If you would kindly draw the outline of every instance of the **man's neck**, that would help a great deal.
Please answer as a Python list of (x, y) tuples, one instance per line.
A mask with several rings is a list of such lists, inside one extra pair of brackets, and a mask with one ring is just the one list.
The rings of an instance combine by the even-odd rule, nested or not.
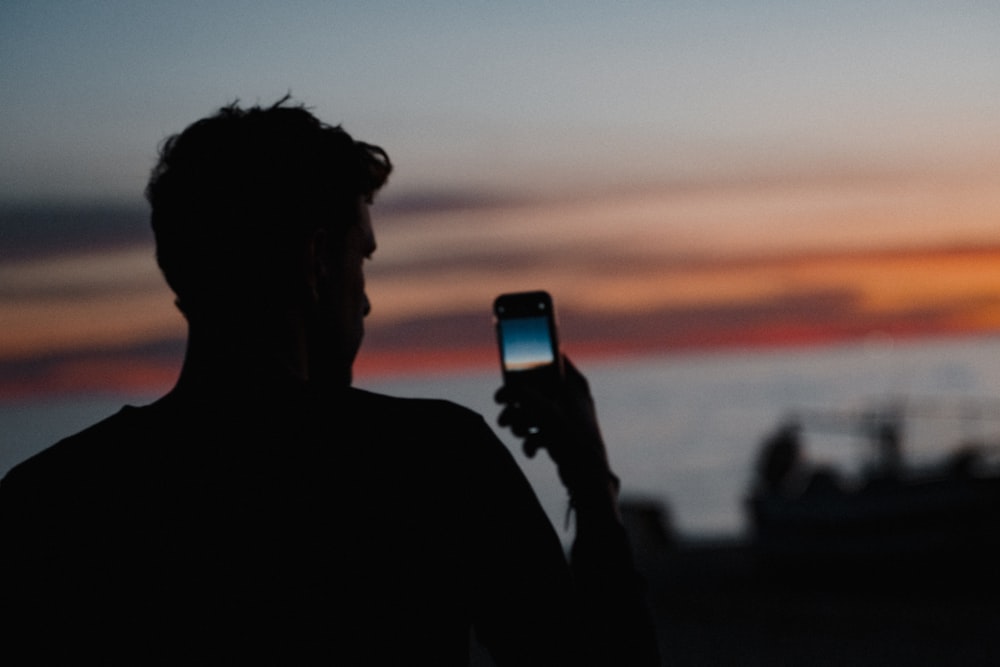
[(292, 331), (280, 327), (220, 326), (189, 325), (189, 334), (184, 363), (175, 390), (185, 394), (214, 400), (226, 396), (238, 396), (300, 385), (308, 381), (307, 355)]

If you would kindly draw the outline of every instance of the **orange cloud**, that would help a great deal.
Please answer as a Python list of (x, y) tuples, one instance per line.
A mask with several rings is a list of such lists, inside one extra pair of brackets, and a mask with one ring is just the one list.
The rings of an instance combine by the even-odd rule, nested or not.
[[(582, 351), (586, 354), (682, 350), (713, 347), (803, 344), (862, 338), (875, 334), (902, 337), (1000, 332), (1000, 245), (996, 247), (815, 253), (693, 262), (684, 266), (642, 266), (618, 275), (595, 269), (581, 281), (592, 287), (584, 298), (557, 300), (564, 343), (570, 352)], [(435, 350), (434, 364), (446, 356), (494, 361), (487, 302), (470, 308), (460, 301), (450, 310), (444, 302), (431, 312), (398, 319), (387, 318), (373, 324), (366, 346), (370, 369), (383, 368), (374, 360), (386, 354), (408, 368), (419, 366), (419, 357), (432, 358), (426, 351)], [(409, 348), (418, 351), (413, 359), (400, 351)]]

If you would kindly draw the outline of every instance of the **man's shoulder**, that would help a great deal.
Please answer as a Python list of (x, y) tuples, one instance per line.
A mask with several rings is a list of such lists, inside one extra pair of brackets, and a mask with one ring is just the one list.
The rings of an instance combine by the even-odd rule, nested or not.
[(447, 462), (448, 467), (468, 464), (474, 459), (509, 457), (507, 449), (480, 414), (466, 407), (448, 400), (425, 398), (403, 398), (352, 388), (345, 403), (347, 417), (358, 440), (377, 442), (381, 451), (393, 450), (401, 455), (401, 459), (410, 460), (409, 451), (421, 452), (425, 462)]
[(151, 406), (137, 407), (126, 405), (117, 412), (72, 435), (61, 440), (14, 466), (3, 479), (4, 485), (8, 486), (22, 480), (36, 484), (42, 479), (49, 479), (54, 484), (63, 484), (67, 481), (59, 478), (64, 476), (78, 479), (89, 468), (102, 468), (107, 460), (118, 455), (123, 448), (128, 446), (139, 429), (148, 427), (147, 423), (154, 412)]
[(348, 410), (355, 410), (368, 416), (377, 418), (381, 421), (390, 422), (395, 419), (406, 419), (419, 422), (432, 421), (443, 426), (450, 423), (456, 426), (467, 426), (485, 424), (482, 416), (469, 408), (445, 399), (398, 397), (355, 388), (348, 392), (347, 402)]

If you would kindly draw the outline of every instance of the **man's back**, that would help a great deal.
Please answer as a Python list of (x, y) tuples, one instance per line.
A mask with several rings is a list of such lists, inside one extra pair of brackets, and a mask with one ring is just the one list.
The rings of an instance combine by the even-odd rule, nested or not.
[(287, 661), (295, 656), (330, 657), (353, 663), (465, 664), (470, 622), (501, 659), (542, 664), (566, 658), (572, 590), (558, 541), (514, 461), (477, 415), (445, 402), (392, 399), (355, 390), (317, 395), (296, 387), (203, 405), (176, 392), (145, 408), (128, 408), (13, 469), (0, 486), (0, 516), (10, 609), (25, 642), (37, 631), (54, 636), (38, 650), (59, 649), (78, 659), (90, 653), (144, 662), (153, 658), (198, 659), (210, 656)]

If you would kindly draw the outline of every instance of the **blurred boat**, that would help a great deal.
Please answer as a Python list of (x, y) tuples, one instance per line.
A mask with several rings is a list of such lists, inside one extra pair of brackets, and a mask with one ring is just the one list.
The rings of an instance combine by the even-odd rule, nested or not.
[[(944, 416), (946, 411), (927, 402), (917, 406), (899, 403), (854, 413), (802, 413), (785, 420), (763, 442), (747, 504), (751, 541), (761, 562), (780, 568), (824, 567), (828, 572), (879, 573), (925, 571), (929, 567), (959, 568), (971, 576), (993, 575), (1000, 552), (1000, 447), (995, 440), (966, 439), (929, 460), (916, 462), (906, 448), (904, 427), (913, 413), (932, 419)], [(854, 472), (819, 462), (807, 455), (809, 438), (816, 433), (852, 434), (862, 445), (861, 463)], [(960, 416), (994, 414), (981, 406), (947, 411)]]

